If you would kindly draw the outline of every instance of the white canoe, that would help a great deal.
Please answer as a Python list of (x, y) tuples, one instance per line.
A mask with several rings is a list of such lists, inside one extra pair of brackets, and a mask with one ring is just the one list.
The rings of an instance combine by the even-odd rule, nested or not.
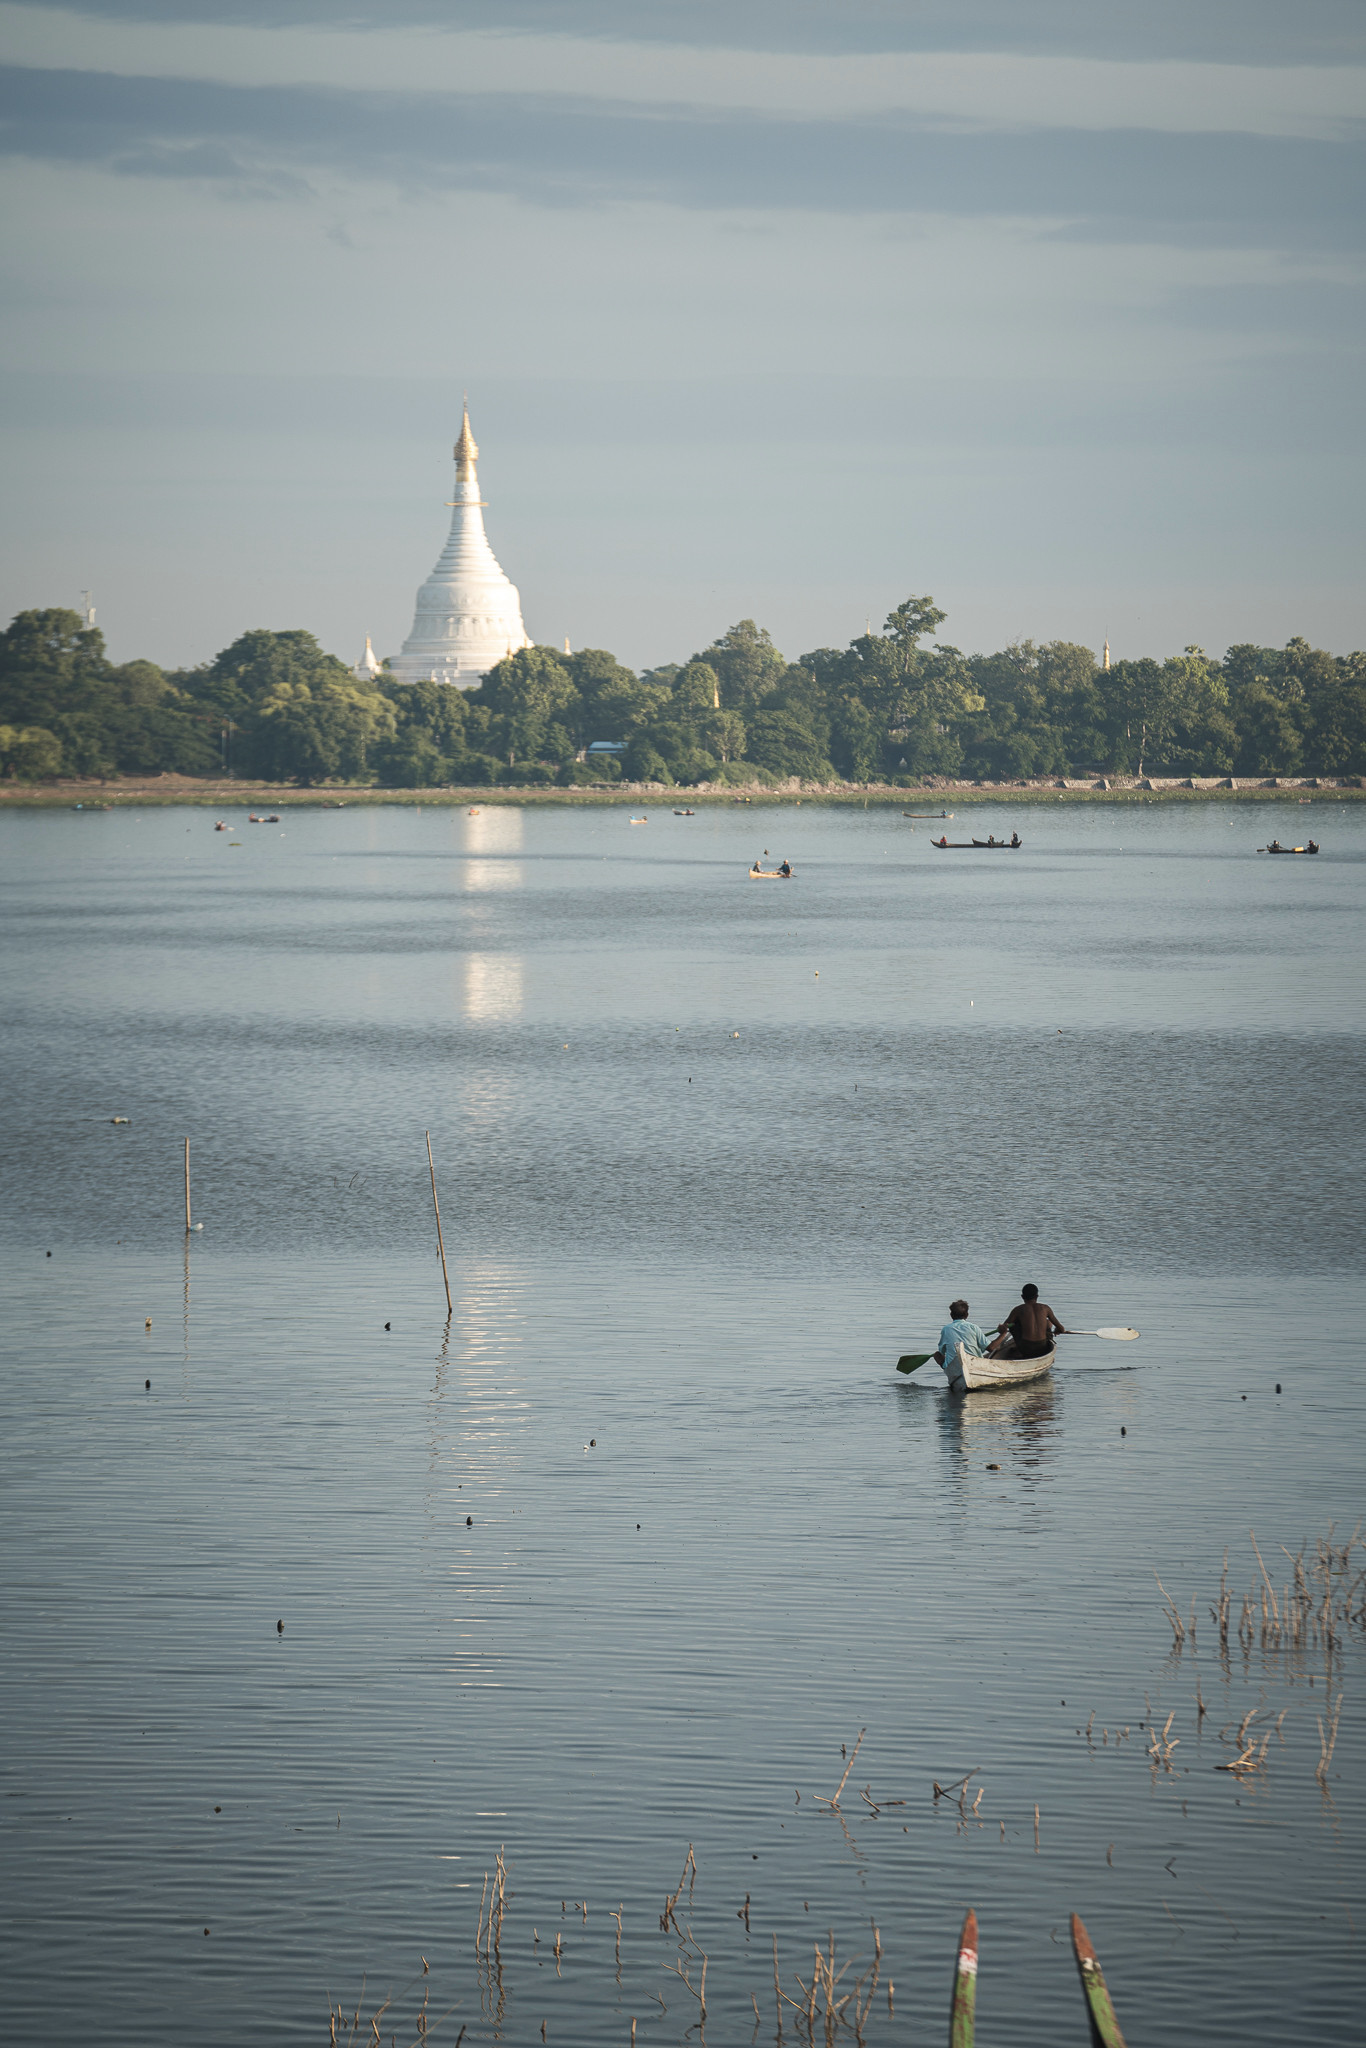
[(976, 1389), (1006, 1386), (1035, 1380), (1049, 1372), (1055, 1362), (1056, 1348), (1036, 1357), (1018, 1358), (1008, 1353), (993, 1358), (971, 1355), (960, 1342), (947, 1374), (953, 1391), (963, 1393)]

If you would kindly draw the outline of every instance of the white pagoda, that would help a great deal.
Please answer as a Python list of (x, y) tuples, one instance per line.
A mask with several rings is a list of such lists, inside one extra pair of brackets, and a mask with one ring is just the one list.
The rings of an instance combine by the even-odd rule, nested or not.
[(414, 626), (400, 653), (389, 661), (389, 671), (404, 683), (429, 679), (471, 689), (505, 656), (531, 643), (524, 629), (518, 589), (504, 574), (485, 535), (476, 469), (478, 450), (472, 434), (466, 404), (460, 438), (455, 446), (456, 480), (449, 537), (434, 570), (417, 594)]

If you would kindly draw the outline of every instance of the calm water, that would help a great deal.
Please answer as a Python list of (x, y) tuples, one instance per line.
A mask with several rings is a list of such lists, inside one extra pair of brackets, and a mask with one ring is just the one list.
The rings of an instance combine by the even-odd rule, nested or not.
[[(1257, 1581), (1250, 1528), (1279, 1587), (1291, 1549), (1365, 1513), (1361, 1274), (1366, 810), (1310, 807), (973, 812), (969, 830), (1022, 831), (1019, 854), (941, 853), (895, 812), (729, 809), (701, 813), (307, 810), (217, 835), (204, 811), (0, 815), (7, 1043), (3, 1420), (3, 1976), (12, 2038), (148, 2044), (326, 2040), (328, 1992), (370, 2005), (429, 1966), (436, 2041), (578, 2044), (685, 2039), (701, 1961), (658, 1922), (692, 1843), (697, 1874), (676, 1915), (708, 1957), (706, 2038), (715, 2045), (774, 2038), (773, 1935), (792, 1996), (818, 1939), (866, 1967), (877, 1920), (884, 1956), (867, 2042), (943, 2040), (958, 1922), (979, 1911), (983, 2038), (1026, 2045), (1086, 2039), (1066, 1920), (1080, 1910), (1099, 1948), (1130, 2044), (1357, 2040), (1366, 1932), (1361, 1638), (1332, 1663), (1254, 1650), (1221, 1663), (1207, 1614), (1226, 1548), (1239, 1593)], [(1136, 1347), (1077, 1341), (1048, 1385), (953, 1403), (936, 1371), (898, 1378), (898, 1352), (931, 1348), (951, 1294), (994, 1322), (1032, 1277), (1070, 1324), (1137, 1323)], [(475, 1954), (482, 1881), (503, 1844), (511, 1877), (497, 1957)], [(1280, 1729), (1253, 1778), (1218, 1771), (1249, 1708)], [(449, 1326), (434, 1242), (423, 1130), (436, 1153), (455, 1301)], [(1196, 1649), (1176, 1658), (1153, 1572), (1198, 1620)], [(1314, 831), (1318, 861), (1259, 861), (1257, 845)], [(198, 1231), (184, 1248), (180, 1142), (190, 1134)], [(1315, 1717), (1345, 1697), (1326, 1794)], [(799, 869), (775, 890), (744, 875), (761, 848)], [(820, 1805), (865, 1730), (838, 1816)], [(419, 1984), (382, 2036), (411, 2041)], [(931, 1789), (976, 1769), (964, 1807)], [(1169, 1769), (1146, 1749), (1171, 1714)]]

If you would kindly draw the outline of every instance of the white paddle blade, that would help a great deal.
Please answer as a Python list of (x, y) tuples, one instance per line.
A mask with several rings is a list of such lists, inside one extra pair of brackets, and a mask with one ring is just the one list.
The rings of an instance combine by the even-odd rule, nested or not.
[(1125, 1341), (1134, 1341), (1140, 1336), (1139, 1330), (1129, 1327), (1105, 1327), (1097, 1330), (1094, 1334), (1099, 1337), (1112, 1340)]

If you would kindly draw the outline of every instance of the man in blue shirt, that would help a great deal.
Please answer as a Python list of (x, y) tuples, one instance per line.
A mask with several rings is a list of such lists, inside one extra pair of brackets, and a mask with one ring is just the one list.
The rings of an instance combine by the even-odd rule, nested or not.
[(948, 1371), (956, 1355), (957, 1348), (960, 1342), (971, 1356), (983, 1357), (988, 1350), (989, 1339), (985, 1331), (968, 1320), (969, 1306), (967, 1300), (957, 1299), (950, 1304), (951, 1321), (945, 1324), (941, 1330), (938, 1350), (933, 1354), (935, 1362)]

